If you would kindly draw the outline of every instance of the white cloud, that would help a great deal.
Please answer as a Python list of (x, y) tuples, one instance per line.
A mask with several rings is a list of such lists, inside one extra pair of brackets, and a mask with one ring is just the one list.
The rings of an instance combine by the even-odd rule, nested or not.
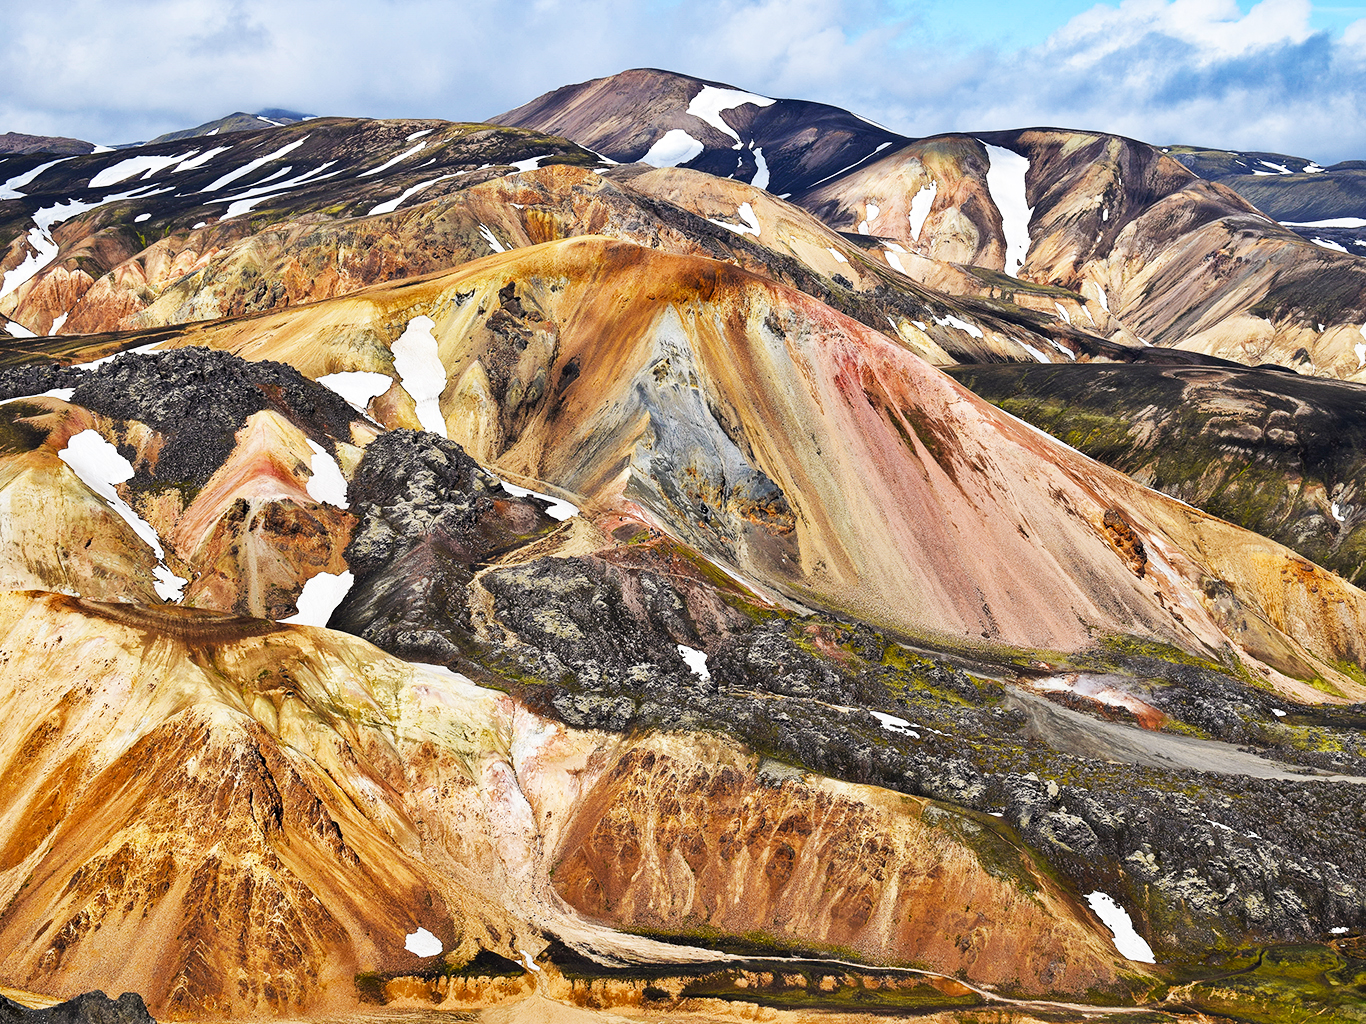
[(131, 141), (245, 109), (279, 106), (315, 113), (479, 119), (512, 108), (554, 87), (642, 65), (669, 68), (771, 96), (811, 99), (840, 105), (911, 135), (1047, 124), (1117, 132), (1160, 143), (1179, 141), (1293, 153), (1326, 162), (1366, 155), (1366, 19), (1349, 27), (1339, 40), (1310, 30), (1310, 0), (1260, 0), (1244, 14), (1233, 0), (1130, 0), (1100, 4), (1074, 17), (1039, 46), (1011, 51), (932, 34), (899, 0), (494, 0), (455, 4), (440, 0), (75, 0), (57, 5), (0, 0), (6, 32), (6, 90), (0, 97), (0, 129), (76, 136), (104, 143)]

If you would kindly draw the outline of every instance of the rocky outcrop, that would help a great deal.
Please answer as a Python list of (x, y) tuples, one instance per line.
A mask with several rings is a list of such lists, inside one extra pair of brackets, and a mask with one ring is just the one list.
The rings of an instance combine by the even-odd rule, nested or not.
[(101, 991), (87, 993), (49, 1007), (32, 1009), (26, 1008), (0, 995), (0, 1019), (9, 1024), (155, 1024), (138, 993), (127, 992), (113, 1000)]

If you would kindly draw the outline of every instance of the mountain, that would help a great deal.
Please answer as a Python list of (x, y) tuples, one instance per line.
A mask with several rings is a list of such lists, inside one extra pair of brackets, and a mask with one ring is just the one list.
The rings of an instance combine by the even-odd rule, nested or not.
[[(1356, 437), (1360, 325), (1360, 260), (1304, 241), (1231, 191), (1140, 141), (1052, 127), (907, 140), (840, 110), (641, 69), (547, 94), (491, 124), (327, 118), (86, 155), (8, 157), (0, 204), (0, 716), (0, 995), (35, 1005), (93, 990), (138, 992), (157, 1018), (348, 1016), (435, 1010), (513, 1020), (948, 1016), (1362, 1019), (1366, 878), (1360, 786), (1366, 782), (1366, 594), (1360, 590)], [(1298, 344), (1297, 369), (1243, 365)]]
[(238, 111), (221, 118), (207, 122), (196, 127), (163, 134), (151, 140), (147, 145), (222, 134), (260, 130), (271, 127), (280, 127), (313, 119), (317, 116), (276, 108), (269, 108), (250, 114)]
[(1304, 158), (1267, 153), (1241, 153), (1176, 146), (1163, 150), (1203, 178), (1220, 182), (1315, 244), (1360, 256), (1366, 254), (1366, 234), (1361, 229), (1366, 226), (1366, 165), (1359, 161), (1345, 161), (1325, 168)]
[(0, 154), (9, 155), (19, 155), (32, 153), (75, 154), (87, 154), (99, 148), (92, 143), (70, 138), (27, 135), (21, 133), (7, 132), (0, 135)]

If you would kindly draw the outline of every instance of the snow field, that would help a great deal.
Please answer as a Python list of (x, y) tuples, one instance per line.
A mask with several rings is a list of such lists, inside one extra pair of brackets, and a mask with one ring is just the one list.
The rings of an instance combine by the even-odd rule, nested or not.
[(935, 199), (937, 195), (938, 185), (937, 181), (933, 181), (927, 186), (922, 186), (912, 198), (908, 215), (911, 240), (918, 243), (925, 222), (932, 208)]
[(423, 429), (447, 437), (446, 423), (439, 407), (439, 399), (448, 382), (445, 368), (439, 357), (437, 342), (432, 333), (435, 323), (429, 316), (421, 315), (410, 320), (403, 334), (392, 346), (395, 368), (400, 376), (400, 383), (416, 403), (418, 419)]
[(1085, 897), (1092, 910), (1111, 931), (1116, 950), (1128, 959), (1136, 962), (1155, 963), (1155, 958), (1149, 945), (1135, 930), (1128, 914), (1112, 897), (1102, 891), (1093, 891)]
[(1026, 259), (1029, 245), (1029, 222), (1033, 212), (1026, 200), (1025, 178), (1030, 165), (1028, 159), (1007, 149), (983, 144), (989, 155), (990, 165), (987, 175), (987, 186), (993, 200), (1001, 214), (1006, 253), (1004, 272), (1010, 276), (1018, 276), (1018, 272)]
[(295, 615), (279, 621), (286, 623), (325, 627), (332, 614), (346, 596), (354, 583), (354, 576), (348, 569), (339, 574), (320, 572), (307, 580), (296, 603), (298, 611)]
[(681, 129), (671, 129), (651, 146), (650, 150), (640, 158), (640, 162), (646, 163), (657, 168), (677, 166), (691, 160), (703, 152), (704, 144)]
[(729, 126), (720, 115), (722, 111), (746, 104), (753, 104), (762, 108), (774, 104), (774, 99), (739, 90), (718, 88), (706, 84), (691, 101), (687, 109), (687, 113), (700, 119), (737, 141), (737, 149), (742, 141), (734, 129)]
[(561, 522), (578, 514), (580, 509), (570, 502), (552, 495), (511, 484), (506, 481), (501, 481), (501, 485), (504, 490), (516, 497), (536, 497), (551, 503), (551, 507), (545, 511), (549, 516)]
[(680, 643), (676, 645), (677, 650), (692, 673), (703, 680), (710, 680), (710, 673), (707, 667), (707, 655), (702, 651)]
[(342, 509), (350, 508), (347, 499), (347, 484), (336, 461), (329, 452), (310, 438), (307, 442), (312, 453), (310, 464), (312, 475), (306, 485), (307, 494), (319, 503), (328, 503)]

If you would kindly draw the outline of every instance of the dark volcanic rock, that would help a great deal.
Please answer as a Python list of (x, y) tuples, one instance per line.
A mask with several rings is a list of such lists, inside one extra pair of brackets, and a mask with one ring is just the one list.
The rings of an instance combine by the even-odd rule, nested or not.
[(141, 996), (135, 993), (124, 993), (115, 1001), (100, 991), (87, 993), (45, 1009), (28, 1009), (0, 995), (0, 1024), (156, 1024), (147, 1009)]

